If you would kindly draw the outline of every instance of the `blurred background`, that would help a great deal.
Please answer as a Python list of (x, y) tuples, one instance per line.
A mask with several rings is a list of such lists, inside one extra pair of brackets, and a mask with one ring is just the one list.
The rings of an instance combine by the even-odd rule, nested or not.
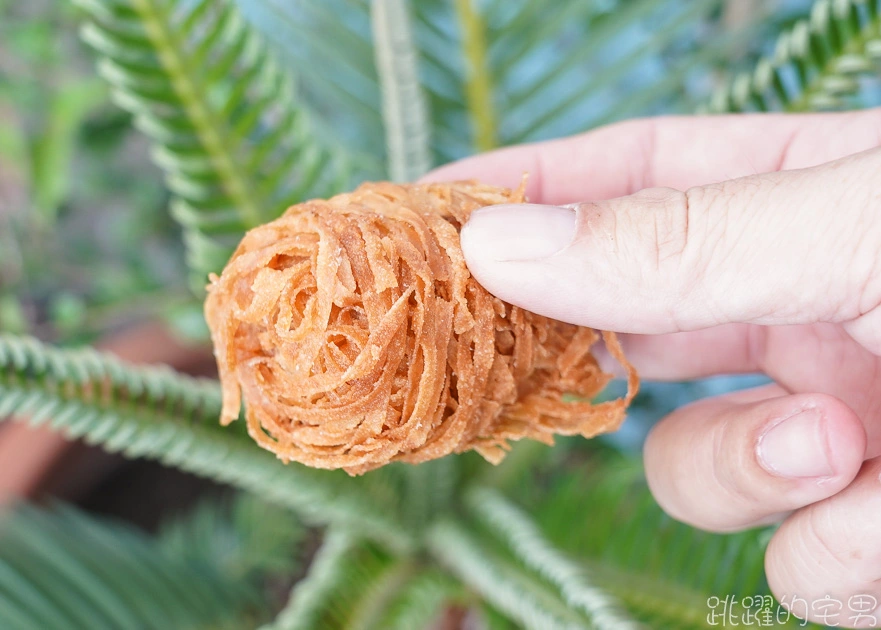
[[(433, 166), (501, 146), (565, 136), (624, 119), (658, 114), (768, 109), (815, 110), (879, 104), (878, 73), (862, 72), (813, 79), (799, 69), (828, 66), (824, 50), (800, 49), (795, 37), (782, 51), (777, 36), (811, 16), (809, 0), (575, 0), (412, 0), (408, 39), (387, 35), (378, 39), (367, 0), (240, 0), (218, 3), (234, 12), (217, 40), (233, 61), (260, 54), (238, 35), (248, 30), (265, 42), (276, 63), (272, 70), (292, 86), (292, 94), (257, 100), (265, 127), (256, 127), (244, 148), (273, 144), (272, 123), (281, 120), (307, 147), (302, 154), (311, 171), (298, 193), (322, 195), (372, 179), (412, 179)], [(162, 99), (164, 86), (127, 84), (129, 67), (110, 64), (103, 53), (121, 45), (93, 26), (110, 6), (116, 17), (132, 11), (124, 0), (80, 0), (76, 2), (0, 0), (0, 332), (26, 334), (64, 347), (90, 343), (134, 362), (165, 363), (194, 375), (215, 373), (198, 294), (207, 270), (224, 258), (237, 228), (212, 232), (210, 246), (196, 240), (185, 209), (167, 210), (179, 199), (202, 210), (200, 197), (174, 173), (187, 149), (166, 141), (133, 102)], [(24, 498), (40, 502), (63, 498), (94, 513), (118, 516), (151, 532), (204, 497), (225, 495), (221, 486), (145, 461), (130, 461), (22, 424), (0, 423), (0, 505)], [(694, 399), (761, 382), (761, 376), (738, 376), (675, 384), (645, 384), (621, 432), (603, 439), (610, 449), (637, 456), (648, 427), (669, 411)], [(252, 98), (246, 75), (213, 76), (208, 65), (204, 99), (208, 104)], [(758, 94), (750, 78), (759, 61), (782, 58), (771, 95)], [(189, 15), (212, 3), (152, 0), (143, 6)], [(268, 174), (254, 169), (252, 180), (274, 182), (287, 176), (281, 167)], [(281, 212), (292, 191), (264, 197), (275, 204), (265, 212)], [(401, 117), (389, 118), (390, 97), (411, 105)], [(297, 119), (284, 118), (287, 102), (297, 103)], [(250, 110), (245, 105), (226, 113), (244, 120)], [(562, 439), (561, 454), (572, 448)]]

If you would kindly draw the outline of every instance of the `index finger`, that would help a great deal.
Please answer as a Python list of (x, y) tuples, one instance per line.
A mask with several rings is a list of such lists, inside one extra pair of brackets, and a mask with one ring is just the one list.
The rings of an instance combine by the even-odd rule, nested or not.
[(506, 148), (464, 159), (436, 169), (422, 179), (429, 181), (478, 179), (486, 183), (512, 188), (518, 185), (524, 173), (528, 173), (527, 196), (532, 202), (555, 205), (625, 196), (649, 187), (668, 187), (680, 190), (752, 174), (813, 166), (878, 146), (881, 135), (881, 109), (856, 112), (815, 114), (763, 114), (649, 118), (626, 121), (567, 138)]

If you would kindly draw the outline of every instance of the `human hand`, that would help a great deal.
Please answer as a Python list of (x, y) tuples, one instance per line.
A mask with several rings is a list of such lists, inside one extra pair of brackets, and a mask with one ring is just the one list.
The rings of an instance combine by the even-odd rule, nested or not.
[(855, 595), (869, 595), (881, 604), (881, 275), (881, 148), (881, 110), (845, 114), (769, 115), (647, 119), (622, 123), (567, 139), (500, 150), (443, 167), (428, 176), (433, 180), (474, 179), (514, 187), (528, 171), (528, 198), (543, 205), (497, 206), (476, 211), (460, 236), (471, 273), (491, 292), (509, 302), (562, 321), (621, 332), (626, 354), (646, 379), (678, 380), (725, 373), (762, 371), (774, 380), (772, 385), (696, 402), (671, 414), (653, 429), (644, 448), (648, 482), (659, 503), (674, 517), (707, 530), (731, 531), (785, 519), (768, 546), (765, 568), (772, 591), (785, 604), (795, 596), (810, 603), (829, 595), (843, 603), (840, 626), (881, 627), (881, 608), (855, 620), (846, 603)]

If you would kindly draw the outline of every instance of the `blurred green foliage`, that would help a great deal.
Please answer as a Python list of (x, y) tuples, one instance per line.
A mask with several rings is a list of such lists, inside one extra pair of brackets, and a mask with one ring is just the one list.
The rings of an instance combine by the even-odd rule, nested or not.
[(86, 340), (128, 322), (180, 307), (188, 298), (180, 270), (183, 265), (179, 229), (164, 209), (169, 197), (147, 155), (146, 143), (131, 127), (129, 116), (110, 103), (107, 85), (95, 76), (93, 56), (77, 35), (80, 13), (69, 4), (43, 0), (20, 2), (5, 0), (0, 4), (0, 330), (32, 333), (60, 341)]

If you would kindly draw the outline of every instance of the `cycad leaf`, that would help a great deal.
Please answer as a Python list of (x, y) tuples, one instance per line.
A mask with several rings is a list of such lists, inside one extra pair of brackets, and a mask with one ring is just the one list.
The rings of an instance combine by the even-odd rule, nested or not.
[(427, 630), (437, 626), (439, 619), (446, 608), (453, 603), (463, 604), (467, 601), (461, 584), (439, 571), (427, 569), (408, 579), (396, 594), (381, 620), (377, 624), (377, 628), (383, 630)]
[(0, 518), (0, 627), (21, 630), (55, 628), (92, 630), (126, 628), (236, 628), (248, 624), (265, 604), (252, 583), (226, 575), (210, 564), (198, 563), (164, 552), (150, 539), (136, 530), (118, 524), (100, 521), (69, 508), (42, 511), (27, 507), (19, 507)]
[[(310, 125), (294, 94), (292, 82), (230, 0), (175, 3), (164, 0), (77, 0), (90, 18), (83, 28), (83, 38), (100, 53), (99, 72), (113, 86), (115, 102), (135, 115), (135, 124), (154, 141), (156, 162), (164, 169), (169, 187), (177, 198), (175, 217), (183, 224), (195, 289), (201, 292), (209, 272), (218, 272), (246, 229), (278, 216), (289, 205), (310, 196), (326, 196), (344, 186), (341, 156), (330, 156), (311, 134)], [(319, 152), (324, 167), (317, 177), (301, 168), (301, 158)]]
[(729, 78), (703, 110), (713, 112), (765, 111), (775, 110), (802, 111), (838, 109), (857, 104), (862, 83), (857, 79), (878, 68), (877, 61), (881, 55), (881, 19), (878, 0), (817, 0), (813, 6), (810, 17), (800, 20), (778, 38), (774, 53), (759, 60), (752, 71)]
[(565, 53), (555, 56), (553, 64), (533, 80), (509, 79), (516, 87), (505, 104), (509, 116), (503, 128), (504, 143), (518, 143), (545, 137), (569, 134), (595, 125), (597, 120), (607, 113), (614, 115), (618, 107), (627, 103), (633, 93), (643, 86), (652, 74), (644, 69), (651, 63), (661, 63), (669, 49), (681, 44), (719, 5), (718, 0), (703, 0), (687, 3), (662, 3), (637, 0), (618, 7), (607, 14), (590, 17), (587, 29)]
[(317, 627), (326, 606), (326, 601), (338, 589), (343, 588), (348, 560), (357, 547), (357, 539), (350, 533), (338, 530), (332, 530), (325, 536), (325, 540), (313, 559), (308, 575), (296, 584), (286, 606), (271, 624), (264, 626), (263, 630), (292, 630)]
[[(758, 530), (732, 535), (720, 535), (700, 531), (675, 521), (665, 514), (653, 499), (646, 485), (639, 462), (605, 454), (603, 462), (555, 480), (530, 509), (536, 516), (541, 529), (558, 548), (594, 564), (606, 563), (628, 570), (638, 570), (645, 576), (656, 577), (665, 582), (677, 582), (700, 593), (720, 592), (723, 588), (733, 589), (742, 595), (765, 592), (762, 571), (763, 552), (768, 533)], [(720, 570), (719, 564), (707, 563), (717, 570), (703, 571), (704, 560), (716, 548), (737, 545), (737, 563)], [(736, 585), (728, 582), (729, 575), (738, 575), (741, 579)], [(591, 527), (572, 527), (572, 522), (589, 522)]]
[(389, 630), (385, 616), (403, 592), (404, 587), (417, 577), (416, 566), (409, 558), (392, 556), (371, 544), (355, 538), (350, 534), (331, 529), (315, 558), (306, 577), (295, 585), (287, 605), (272, 624), (265, 626), (264, 630)]
[(577, 610), (570, 608), (555, 590), (539, 577), (517, 566), (515, 562), (488, 548), (487, 540), (478, 536), (466, 525), (456, 521), (449, 520), (439, 522), (431, 531), (428, 543), (433, 555), (456, 576), (493, 606), (526, 628), (538, 630), (549, 628), (564, 630), (586, 629), (592, 627), (590, 621)]
[(240, 493), (231, 500), (208, 499), (201, 502), (184, 516), (162, 523), (157, 540), (164, 553), (180, 558), (189, 558), (196, 562), (208, 562), (222, 570), (224, 574), (245, 580), (258, 576), (264, 579), (285, 579), (297, 571), (302, 559), (298, 551), (307, 531), (298, 518), (287, 509), (259, 500), (254, 494)]
[(396, 506), (371, 490), (382, 487), (383, 474), (369, 475), (362, 479), (352, 479), (339, 472), (318, 471), (295, 464), (285, 465), (241, 435), (218, 424), (221, 401), (219, 384), (214, 380), (190, 378), (165, 367), (136, 367), (92, 350), (56, 350), (33, 339), (0, 335), (0, 420), (14, 415), (63, 431), (67, 436), (84, 440), (131, 457), (145, 457), (254, 492), (270, 501), (296, 509), (308, 522), (346, 524), (397, 549), (409, 543), (392, 515)]
[(374, 0), (371, 5), (375, 57), (382, 96), (383, 121), (385, 129), (389, 176), (393, 181), (404, 182), (413, 180), (427, 172), (431, 166), (430, 141), (430, 131), (427, 107), (418, 76), (418, 53), (414, 46), (409, 13), (406, 0)]
[(359, 0), (324, 0), (320, 2), (288, 2), (284, 0), (236, 0), (244, 15), (270, 40), (281, 57), (298, 69), (298, 85), (302, 99), (314, 114), (315, 124), (320, 125), (321, 135), (326, 135), (347, 146), (356, 174), (360, 177), (379, 178), (384, 171), (384, 139), (380, 88), (371, 40), (370, 3)]
[(478, 487), (469, 493), (467, 501), (472, 511), (499, 538), (505, 542), (526, 566), (537, 572), (557, 587), (568, 605), (585, 613), (597, 629), (633, 629), (641, 627), (626, 614), (610, 594), (590, 580), (586, 570), (570, 560), (545, 540), (538, 527), (527, 515), (496, 492)]
[[(717, 63), (753, 41), (728, 32), (719, 15), (722, 0), (701, 0), (691, 3), (650, 0), (595, 2), (566, 1), (548, 12), (545, 0), (473, 1), (420, 0), (412, 4), (412, 37), (431, 121), (431, 146), (435, 161), (443, 162), (496, 146), (575, 133), (612, 119), (692, 106), (695, 96), (689, 84), (705, 82)], [(377, 69), (363, 62), (371, 57), (369, 3), (352, 0), (326, 0), (320, 3), (285, 3), (280, 0), (238, 0), (257, 25), (279, 43), (301, 71), (304, 93), (320, 104), (316, 113), (353, 149), (382, 157), (375, 147), (386, 145), (374, 135), (381, 125), (382, 97)]]

